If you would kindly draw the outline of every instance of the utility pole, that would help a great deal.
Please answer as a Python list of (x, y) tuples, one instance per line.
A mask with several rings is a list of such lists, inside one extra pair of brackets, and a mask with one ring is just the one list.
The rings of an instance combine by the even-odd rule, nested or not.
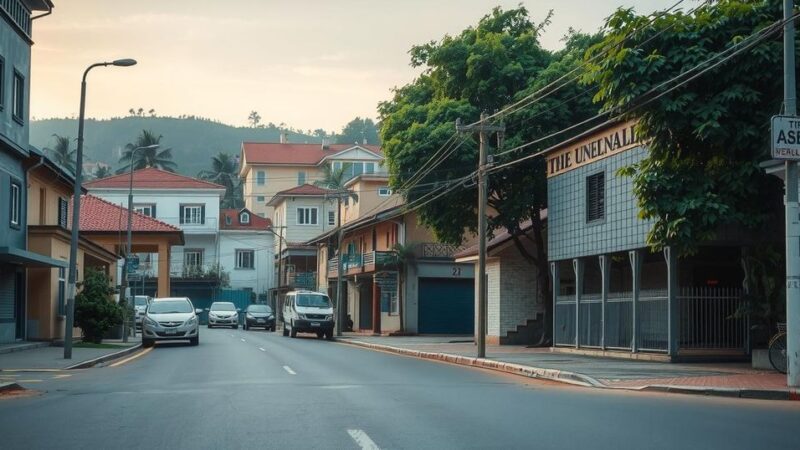
[(506, 128), (502, 125), (489, 125), (487, 115), (484, 111), (481, 115), (480, 122), (469, 126), (462, 126), (457, 119), (456, 124), (456, 131), (462, 133), (478, 131), (480, 142), (478, 173), (478, 218), (479, 240), (479, 272), (476, 280), (478, 293), (478, 309), (477, 356), (482, 358), (486, 356), (487, 308), (487, 296), (488, 292), (486, 274), (486, 246), (487, 224), (488, 182), (487, 166), (488, 156), (488, 146), (489, 134), (494, 132), (503, 133)]
[(342, 195), (341, 191), (337, 197), (337, 226), (338, 242), (337, 246), (338, 252), (336, 286), (337, 316), (335, 324), (336, 332), (336, 337), (341, 337), (346, 316), (343, 306), (341, 277), (343, 269), (343, 257), (344, 255), (342, 250), (343, 238), (343, 233), (341, 219), (341, 203)]
[[(787, 326), (786, 330), (787, 342), (787, 385), (791, 388), (800, 388), (800, 222), (800, 208), (798, 204), (798, 171), (797, 162), (788, 159), (785, 163), (786, 265), (786, 310)], [(784, 0), (784, 103), (786, 116), (797, 116), (796, 94), (795, 65), (795, 32), (793, 16), (793, 0)]]

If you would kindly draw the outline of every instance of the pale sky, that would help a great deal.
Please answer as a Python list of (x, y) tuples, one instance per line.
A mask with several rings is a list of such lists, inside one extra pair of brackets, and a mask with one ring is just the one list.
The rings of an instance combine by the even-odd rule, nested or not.
[[(377, 117), (376, 103), (389, 98), (391, 88), (411, 82), (420, 70), (409, 67), (408, 51), (412, 45), (439, 39), (476, 23), (495, 6), (516, 7), (520, 0), (292, 0), (55, 0), (54, 14), (34, 21), (31, 114), (37, 118), (77, 116), (81, 73), (92, 62), (128, 57), (138, 59), (139, 65), (128, 68), (94, 68), (89, 78), (87, 116), (101, 118), (126, 115), (130, 107), (154, 108), (159, 115), (194, 114), (234, 125), (244, 125), (251, 109), (259, 112), (263, 122), (285, 123), (296, 128), (337, 131), (354, 116)], [(560, 40), (570, 27), (584, 31), (596, 31), (617, 6), (633, 6), (642, 14), (672, 6), (675, 0), (531, 0), (520, 2), (528, 7), (534, 22), (543, 19), (549, 9), (555, 10), (552, 23), (541, 40), (546, 49), (560, 49)], [(684, 8), (695, 7), (695, 0), (689, 0)]]

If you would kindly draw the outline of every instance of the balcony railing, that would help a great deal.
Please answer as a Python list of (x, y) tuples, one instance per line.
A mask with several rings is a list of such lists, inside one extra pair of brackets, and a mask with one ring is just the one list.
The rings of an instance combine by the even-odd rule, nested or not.
[(414, 253), (419, 258), (452, 258), (455, 254), (463, 249), (463, 247), (448, 244), (431, 242), (421, 243), (416, 246)]
[[(395, 264), (396, 258), (393, 252), (385, 251), (374, 251), (361, 254), (347, 254), (343, 255), (342, 264), (344, 274), (350, 275), (360, 273), (371, 272), (388, 268), (394, 268)], [(337, 275), (338, 267), (338, 256), (328, 260), (328, 275), (332, 277)]]
[(0, 0), (0, 5), (6, 14), (11, 18), (13, 22), (26, 36), (31, 37), (31, 13), (21, 0)]
[(293, 287), (297, 289), (303, 289), (314, 290), (316, 287), (316, 272), (292, 272), (286, 274), (286, 284)]
[(208, 265), (204, 264), (195, 265), (189, 264), (173, 264), (170, 268), (170, 277), (175, 278), (201, 280), (218, 280), (220, 277), (220, 271), (224, 271), (219, 265), (213, 264)]

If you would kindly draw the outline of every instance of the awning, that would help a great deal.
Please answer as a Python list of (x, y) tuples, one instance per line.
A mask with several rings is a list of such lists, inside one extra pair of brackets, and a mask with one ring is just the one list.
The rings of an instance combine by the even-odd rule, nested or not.
[(68, 262), (56, 259), (33, 252), (18, 248), (6, 247), (0, 247), (0, 263), (5, 263), (25, 266), (26, 267), (57, 267), (68, 268)]

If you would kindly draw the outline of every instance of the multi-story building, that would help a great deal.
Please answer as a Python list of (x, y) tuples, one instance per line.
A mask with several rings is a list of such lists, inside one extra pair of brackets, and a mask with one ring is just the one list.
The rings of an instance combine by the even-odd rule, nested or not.
[(27, 250), (27, 195), (25, 162), (30, 155), (29, 146), (29, 106), (31, 73), (32, 13), (36, 11), (50, 11), (53, 7), (51, 0), (7, 0), (0, 3), (0, 14), (2, 21), (0, 28), (0, 194), (0, 276), (0, 343), (25, 338), (25, 327), (26, 267), (41, 266), (56, 266), (51, 258), (44, 258)]
[(376, 174), (387, 173), (383, 163), (383, 155), (379, 146), (347, 144), (312, 144), (243, 142), (242, 146), (240, 171), (246, 208), (260, 216), (274, 219), (273, 215), (274, 207), (267, 204), (277, 193), (306, 184), (312, 184), (322, 178), (324, 166), (330, 164), (332, 168), (344, 170), (346, 178), (351, 178), (361, 174)]
[(274, 285), (274, 268), (275, 256), (274, 238), (270, 220), (256, 215), (244, 207), (243, 209), (221, 209), (220, 214), (219, 262), (229, 273), (231, 288), (248, 290), (256, 294), (265, 295), (268, 289)]

